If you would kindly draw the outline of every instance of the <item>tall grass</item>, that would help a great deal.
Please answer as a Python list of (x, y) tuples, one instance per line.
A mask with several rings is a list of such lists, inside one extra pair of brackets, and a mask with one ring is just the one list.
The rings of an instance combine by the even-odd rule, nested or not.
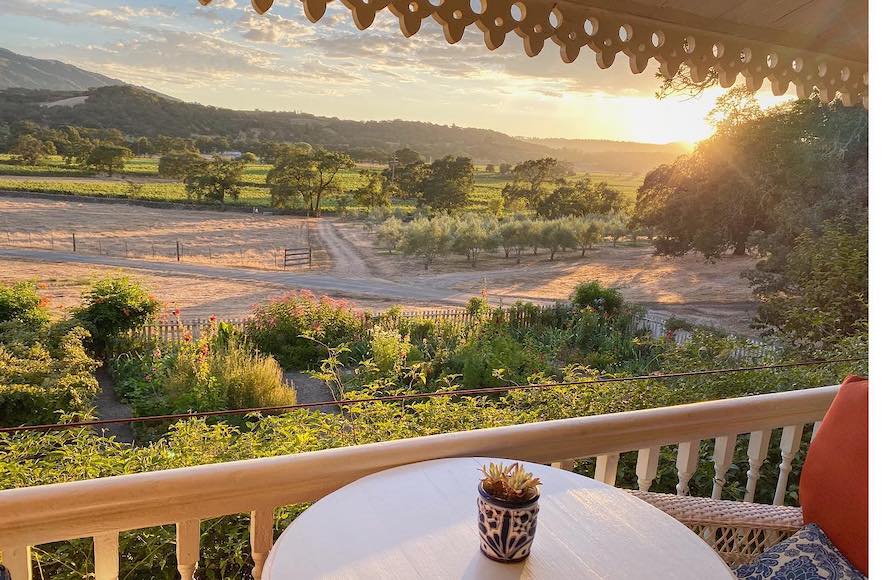
[(285, 384), (281, 367), (273, 357), (257, 353), (240, 340), (231, 339), (227, 344), (218, 349), (210, 361), (211, 375), (217, 378), (218, 387), (223, 396), (227, 408), (248, 408), (294, 404), (296, 400), (294, 391)]

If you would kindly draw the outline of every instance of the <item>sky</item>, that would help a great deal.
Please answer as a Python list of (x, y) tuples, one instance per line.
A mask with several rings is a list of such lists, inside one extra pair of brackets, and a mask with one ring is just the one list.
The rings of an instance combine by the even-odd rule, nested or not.
[[(208, 7), (184, 0), (0, 0), (0, 46), (22, 54), (59, 60), (189, 101), (228, 108), (296, 111), (355, 120), (401, 119), (493, 129), (517, 136), (623, 140), (657, 143), (698, 141), (712, 132), (704, 117), (722, 90), (714, 87), (693, 100), (678, 96), (657, 100), (654, 60), (643, 75), (632, 75), (622, 54), (608, 70), (600, 70), (591, 51), (585, 47), (575, 63), (562, 63), (557, 46), (549, 40), (539, 56), (527, 58), (518, 37), (512, 33), (501, 48), (487, 51), (480, 32), (472, 26), (459, 44), (448, 45), (438, 24), (428, 18), (414, 37), (403, 38), (396, 17), (384, 10), (369, 29), (358, 32), (344, 4), (334, 1), (318, 24), (309, 23), (298, 0), (277, 0), (268, 14), (258, 16), (244, 0), (214, 0)], [(762, 90), (758, 95), (764, 106), (782, 101)]]

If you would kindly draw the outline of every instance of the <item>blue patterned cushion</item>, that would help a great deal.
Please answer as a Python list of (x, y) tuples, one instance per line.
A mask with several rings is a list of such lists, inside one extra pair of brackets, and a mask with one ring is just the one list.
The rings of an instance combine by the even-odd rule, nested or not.
[(751, 563), (741, 566), (735, 570), (736, 577), (741, 580), (861, 580), (865, 578), (837, 549), (817, 525), (809, 524), (784, 541), (772, 547), (760, 555)]

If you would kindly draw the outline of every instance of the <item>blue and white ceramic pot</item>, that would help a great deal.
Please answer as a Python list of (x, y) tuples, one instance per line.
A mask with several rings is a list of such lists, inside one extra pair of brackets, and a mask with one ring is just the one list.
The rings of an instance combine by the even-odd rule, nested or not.
[(499, 562), (509, 563), (522, 561), (529, 555), (536, 531), (539, 508), (537, 495), (525, 502), (510, 502), (498, 499), (487, 493), (480, 481), (478, 504), (478, 525), (481, 551), (486, 557)]

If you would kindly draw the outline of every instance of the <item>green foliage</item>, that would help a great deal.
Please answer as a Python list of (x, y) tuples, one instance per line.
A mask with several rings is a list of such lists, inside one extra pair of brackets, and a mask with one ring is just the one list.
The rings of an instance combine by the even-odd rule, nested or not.
[(468, 388), (496, 387), (508, 384), (523, 384), (530, 376), (549, 370), (541, 355), (530, 348), (525, 347), (508, 334), (494, 334), (490, 336), (479, 336), (467, 343), (454, 357), (455, 368), (460, 368), (463, 376), (463, 387)]
[(17, 321), (29, 325), (39, 326), (49, 321), (49, 315), (43, 299), (39, 296), (36, 283), (32, 282), (20, 282), (12, 285), (0, 284), (0, 323), (11, 321)]
[(436, 210), (451, 210), (462, 208), (466, 205), (468, 195), (473, 188), (475, 170), (471, 160), (467, 157), (459, 157), (447, 156), (432, 162), (429, 166), (428, 172), (420, 185), (421, 195), (420, 202)]
[(530, 236), (531, 232), (529, 224), (526, 220), (518, 219), (510, 219), (499, 225), (498, 232), (498, 238), (506, 258), (510, 258), (513, 253), (516, 256), (517, 264), (521, 262), (522, 251), (530, 244)]
[(775, 270), (782, 267), (796, 237), (807, 228), (819, 229), (822, 220), (843, 218), (853, 221), (866, 221), (868, 197), (868, 114), (863, 108), (821, 103), (817, 100), (802, 99), (762, 112), (751, 94), (744, 89), (733, 89), (720, 98), (713, 114), (717, 122), (715, 134), (697, 146), (693, 153), (649, 172), (638, 192), (634, 222), (655, 229), (659, 235), (656, 241), (658, 254), (677, 255), (696, 250), (708, 258), (717, 258), (731, 249), (735, 255), (745, 255), (752, 245), (771, 255), (766, 266)]
[(132, 406), (135, 416), (285, 405), (294, 403), (294, 392), (284, 384), (281, 368), (273, 357), (258, 352), (227, 325), (214, 323), (197, 341), (186, 333), (182, 342), (157, 344), (153, 349), (141, 348), (119, 354), (113, 358), (111, 366), (117, 391)]
[(311, 292), (305, 290), (275, 299), (266, 304), (256, 307), (247, 324), (247, 335), (262, 352), (272, 354), (285, 369), (305, 369), (314, 367), (327, 356), (327, 347), (336, 347), (352, 340), (360, 334), (362, 329), (362, 315), (347, 302), (335, 300), (325, 296), (318, 298)]
[(271, 200), (273, 207), (296, 207), (302, 200), (309, 214), (320, 215), (323, 196), (341, 191), (337, 174), (353, 167), (354, 161), (346, 154), (318, 148), (309, 150), (297, 149), (289, 149), (279, 152), (274, 158), (274, 167), (267, 173), (266, 182), (270, 189)]
[(398, 248), (402, 241), (403, 237), (403, 224), (397, 217), (389, 217), (377, 228), (377, 239), (379, 244), (391, 253)]
[(160, 303), (137, 282), (125, 277), (109, 277), (95, 282), (82, 298), (82, 304), (74, 313), (75, 319), (81, 322), (91, 333), (94, 347), (101, 352), (111, 339), (121, 334), (145, 324), (160, 310)]
[(868, 263), (868, 229), (866, 225), (827, 222), (819, 235), (808, 230), (797, 238), (781, 274), (763, 278), (755, 277), (757, 294), (761, 300), (758, 316), (760, 323), (773, 330), (793, 346), (807, 351), (833, 345), (843, 337), (867, 332), (869, 292)]
[(576, 244), (581, 250), (581, 257), (585, 257), (586, 250), (591, 249), (593, 244), (600, 241), (605, 230), (605, 222), (595, 218), (589, 217), (569, 220), (569, 224), (574, 234)]
[(191, 150), (181, 150), (177, 151), (171, 151), (161, 156), (158, 161), (157, 172), (160, 177), (184, 180), (183, 179), (194, 172), (197, 167), (205, 163), (205, 161), (198, 152)]
[(22, 162), (31, 165), (35, 165), (45, 156), (50, 154), (50, 150), (47, 145), (31, 135), (26, 134), (18, 137), (14, 144), (10, 149), (10, 153), (14, 154)]
[(528, 160), (517, 164), (509, 171), (512, 181), (505, 186), (502, 193), (509, 207), (514, 208), (524, 204), (538, 213), (547, 195), (546, 186), (551, 184), (558, 175), (558, 161), (550, 156), (546, 158)]
[(122, 171), (125, 164), (125, 159), (132, 156), (132, 152), (129, 148), (111, 143), (99, 143), (91, 148), (83, 164), (98, 171), (105, 171), (109, 177), (115, 171)]
[(84, 342), (89, 336), (87, 331), (80, 327), (60, 327), (53, 329), (46, 324), (18, 321), (0, 323), (0, 426), (16, 426), (24, 424), (55, 423), (58, 411), (83, 413), (90, 409), (99, 387), (92, 373), (99, 364), (85, 353)]
[(621, 312), (624, 306), (624, 301), (622, 295), (616, 289), (604, 287), (599, 281), (590, 281), (579, 284), (575, 289), (571, 299), (573, 304), (579, 308), (591, 308), (607, 315), (615, 315)]
[[(347, 414), (328, 414), (299, 410), (279, 416), (253, 417), (237, 426), (229, 422), (185, 421), (175, 424), (157, 440), (136, 446), (122, 445), (86, 429), (0, 436), (0, 489), (310, 451), (441, 433), (656, 407), (837, 383), (847, 372), (866, 373), (865, 365), (839, 364), (665, 379), (597, 383), (590, 386), (517, 391), (486, 397), (439, 397), (401, 402), (350, 403)], [(649, 371), (676, 371), (733, 366), (736, 350), (749, 347), (744, 340), (699, 331), (685, 345), (643, 339), (631, 333), (631, 310), (625, 305), (612, 315), (592, 301), (607, 290), (597, 285), (582, 301), (591, 307), (550, 311), (543, 322), (535, 305), (513, 305), (508, 326), (479, 299), (469, 306), (480, 321), (467, 327), (437, 321), (402, 318), (396, 309), (373, 318), (374, 328), (366, 337), (359, 318), (335, 334), (343, 339), (323, 365), (323, 375), (342, 381), (340, 358), (351, 347), (366, 354), (340, 393), (347, 400), (391, 392), (409, 393), (455, 387), (480, 387), (560, 379), (579, 380), (632, 372), (640, 356)], [(212, 381), (224, 381), (240, 396), (251, 396), (252, 386), (280, 370), (245, 346), (231, 329), (220, 326), (200, 340), (162, 347), (158, 353), (118, 356), (113, 363), (123, 378), (156, 373), (136, 388), (159, 390), (163, 401), (197, 408), (213, 396), (218, 404), (247, 404), (258, 399), (221, 399), (224, 388)], [(201, 573), (206, 578), (241, 578), (250, 570), (247, 517), (237, 515), (203, 522)], [(135, 579), (174, 578), (174, 528), (164, 526), (121, 534), (121, 576)], [(298, 336), (316, 320), (325, 324), (339, 316), (331, 304), (302, 293), (263, 308), (251, 325), (265, 324), (281, 337)], [(91, 574), (90, 542), (81, 540), (36, 547), (37, 566), (45, 578), (82, 579)], [(764, 464), (757, 492), (759, 499), (769, 499), (775, 489), (779, 459), (775, 439), (770, 460)], [(709, 495), (713, 479), (706, 464), (712, 453), (711, 443), (702, 445), (701, 467), (691, 485), (692, 494)], [(656, 490), (672, 492), (676, 479), (673, 451), (664, 447)], [(276, 510), (276, 534), (289, 524), (305, 506), (286, 506)], [(860, 355), (865, 347), (860, 337), (850, 337), (830, 353)], [(634, 486), (633, 456), (623, 456), (617, 483)], [(732, 474), (745, 472), (745, 440), (740, 440)], [(743, 492), (739, 478), (731, 477), (723, 496), (737, 499)], [(561, 349), (584, 358), (557, 369), (549, 361), (562, 359)], [(592, 473), (592, 460), (578, 462), (578, 472)], [(790, 488), (786, 501), (795, 503), (795, 489)], [(135, 393), (135, 386), (123, 384), (124, 393)], [(313, 327), (314, 337), (331, 332)], [(561, 347), (550, 353), (537, 345)], [(210, 362), (232, 356), (235, 362)]]
[(472, 266), (476, 266), (480, 252), (484, 250), (495, 250), (498, 244), (496, 232), (497, 224), (496, 220), (480, 217), (474, 214), (468, 214), (455, 221), (451, 225), (451, 250), (456, 253), (465, 256)]
[(542, 226), (538, 245), (549, 250), (550, 254), (550, 261), (554, 261), (556, 253), (573, 247), (578, 244), (574, 232), (569, 221), (562, 219), (546, 221)]
[(611, 187), (605, 182), (591, 183), (590, 179), (584, 178), (572, 183), (560, 180), (554, 190), (546, 196), (536, 209), (538, 215), (547, 218), (555, 218), (572, 216), (603, 215), (615, 213), (624, 209), (626, 203), (625, 196), (621, 191)]
[(392, 192), (391, 185), (385, 177), (376, 172), (364, 170), (360, 172), (366, 181), (365, 185), (355, 191), (354, 196), (355, 201), (361, 205), (371, 208), (376, 207), (389, 207), (391, 204), (391, 198)]
[(422, 217), (411, 222), (403, 230), (403, 235), (401, 245), (402, 250), (405, 255), (413, 255), (422, 258), (426, 271), (436, 258), (447, 253), (450, 248), (451, 237), (450, 224), (448, 218), (440, 218), (428, 219)]
[(241, 189), (239, 185), (245, 165), (239, 161), (226, 161), (217, 156), (211, 162), (196, 164), (190, 167), (189, 171), (184, 179), (185, 189), (189, 200), (192, 196), (200, 202), (204, 199), (214, 202), (224, 203), (226, 198), (238, 199)]

